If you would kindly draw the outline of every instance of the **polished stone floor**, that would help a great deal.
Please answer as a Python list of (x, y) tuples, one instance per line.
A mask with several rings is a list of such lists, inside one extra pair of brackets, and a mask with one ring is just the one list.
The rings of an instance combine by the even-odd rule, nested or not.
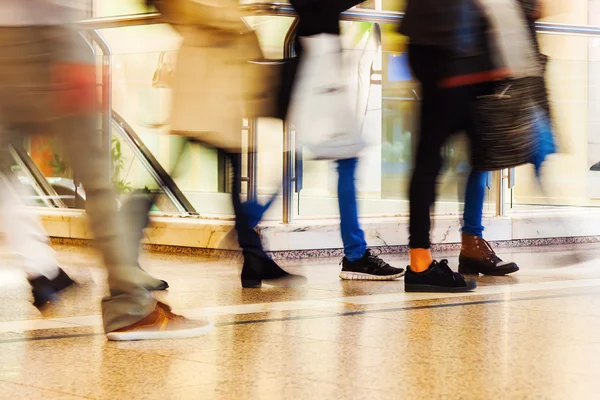
[[(146, 255), (143, 263), (153, 275), (169, 281), (172, 289), (158, 296), (189, 317), (209, 316), (217, 326), (211, 334), (197, 339), (147, 342), (107, 343), (99, 326), (99, 303), (104, 291), (104, 273), (94, 252), (82, 248), (57, 247), (62, 265), (80, 284), (43, 318), (29, 303), (28, 287), (17, 260), (4, 250), (0, 270), (0, 399), (347, 399), (600, 399), (600, 245), (580, 245), (576, 247), (550, 247), (530, 249), (503, 249), (500, 255), (517, 260), (523, 270), (511, 278), (479, 278), (480, 290), (463, 295), (404, 294), (402, 282), (342, 282), (337, 278), (339, 260), (308, 260), (283, 263), (292, 271), (308, 275), (309, 285), (300, 289), (241, 289), (238, 280), (238, 260), (212, 260), (156, 254)], [(407, 261), (405, 256), (389, 256), (389, 260), (402, 267)]]

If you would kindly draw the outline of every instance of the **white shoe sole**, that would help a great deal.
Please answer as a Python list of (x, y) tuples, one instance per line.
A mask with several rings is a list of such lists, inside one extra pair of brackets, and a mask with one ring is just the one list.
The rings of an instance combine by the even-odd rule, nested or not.
[(399, 279), (405, 275), (405, 271), (398, 274), (385, 276), (381, 276), (355, 272), (342, 271), (339, 276), (342, 280), (357, 280), (380, 281), (389, 281)]
[(207, 322), (206, 325), (197, 328), (174, 331), (143, 331), (121, 332), (111, 332), (106, 335), (107, 339), (111, 341), (129, 341), (150, 340), (173, 339), (179, 339), (192, 338), (208, 334), (213, 330), (214, 326), (212, 322)]

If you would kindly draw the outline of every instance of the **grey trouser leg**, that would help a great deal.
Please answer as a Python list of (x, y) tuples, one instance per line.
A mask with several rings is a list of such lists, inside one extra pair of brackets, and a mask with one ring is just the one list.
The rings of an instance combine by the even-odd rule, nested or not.
[(109, 177), (109, 159), (102, 150), (100, 139), (96, 127), (96, 118), (75, 116), (61, 120), (60, 138), (73, 166), (86, 191), (86, 209), (91, 228), (98, 248), (103, 256), (108, 273), (108, 283), (111, 294), (104, 298), (102, 303), (103, 319), (105, 330), (109, 332), (132, 324), (144, 318), (154, 310), (156, 302), (145, 287), (148, 277), (147, 273), (139, 268), (136, 263), (132, 263), (132, 252), (136, 251), (126, 239), (125, 230), (118, 212), (115, 192)]
[(86, 205), (91, 228), (107, 269), (110, 294), (102, 302), (104, 328), (108, 332), (133, 324), (150, 314), (156, 306), (156, 301), (144, 287), (142, 283), (147, 274), (131, 262), (131, 247), (127, 243), (118, 212), (115, 193), (109, 178), (109, 157), (102, 150), (96, 112), (57, 112), (56, 102), (63, 92), (72, 88), (55, 81), (51, 74), (56, 63), (95, 64), (91, 50), (77, 34), (63, 27), (13, 27), (0, 29), (0, 126), (12, 131), (20, 132), (24, 135), (39, 133), (53, 133), (60, 138), (74, 169), (84, 185), (87, 195)]
[[(128, 264), (132, 264), (143, 270), (139, 262), (139, 256), (141, 244), (144, 235), (144, 231), (150, 223), (149, 214), (153, 204), (152, 200), (147, 194), (133, 194), (122, 202), (120, 213), (122, 223), (124, 224), (127, 243), (131, 250), (129, 253), (131, 260)], [(151, 290), (162, 287), (163, 282), (144, 271), (146, 276), (140, 276), (140, 283), (145, 287)]]

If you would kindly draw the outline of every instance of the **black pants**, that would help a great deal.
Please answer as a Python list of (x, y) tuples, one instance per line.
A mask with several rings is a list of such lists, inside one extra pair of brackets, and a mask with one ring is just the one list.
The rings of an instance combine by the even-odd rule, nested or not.
[(422, 97), (420, 121), (420, 129), (413, 173), (410, 186), (410, 226), (409, 230), (410, 236), (409, 244), (410, 248), (430, 248), (430, 231), (431, 225), (430, 212), (435, 202), (437, 179), (442, 166), (441, 148), (451, 135), (463, 131), (470, 137), (474, 134), (472, 112), (473, 102), (477, 96), (489, 90), (489, 85), (476, 85), (451, 88), (443, 88), (438, 85), (448, 70), (448, 66), (445, 55), (434, 47), (410, 45), (409, 50), (409, 57), (412, 69), (422, 86)]
[(341, 13), (363, 2), (365, 0), (322, 0), (318, 1), (308, 0), (291, 0), (290, 2), (298, 14), (299, 18), (299, 22), (297, 36), (309, 36), (324, 33), (335, 34), (340, 35), (339, 17)]

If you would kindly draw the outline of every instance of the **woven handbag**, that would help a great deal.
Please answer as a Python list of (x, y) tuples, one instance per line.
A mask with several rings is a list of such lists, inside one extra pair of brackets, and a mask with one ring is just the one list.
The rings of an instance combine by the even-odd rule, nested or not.
[(475, 131), (471, 144), (472, 166), (475, 170), (484, 171), (490, 171), (516, 167), (532, 162), (539, 150), (540, 142), (536, 132), (536, 111), (540, 106), (540, 90), (543, 90), (543, 79), (538, 77), (525, 77), (527, 78), (514, 79), (497, 83), (492, 94), (478, 97), (474, 105), (474, 121)]

